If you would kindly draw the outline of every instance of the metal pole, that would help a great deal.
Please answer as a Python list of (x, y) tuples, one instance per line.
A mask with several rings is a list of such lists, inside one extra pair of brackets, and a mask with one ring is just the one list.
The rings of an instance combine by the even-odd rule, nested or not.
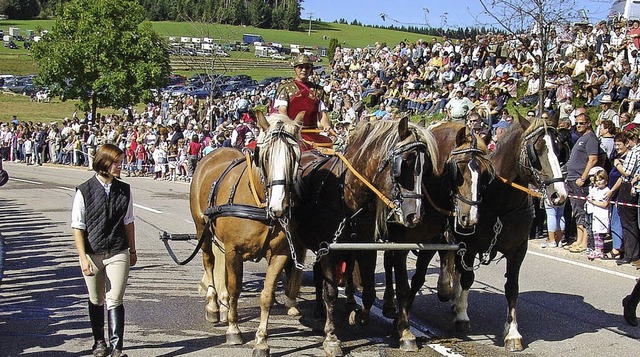
[(457, 244), (433, 244), (411, 243), (333, 243), (329, 245), (329, 250), (457, 250), (461, 247)]
[(311, 34), (312, 18), (313, 13), (309, 13), (309, 25), (308, 36), (312, 35)]

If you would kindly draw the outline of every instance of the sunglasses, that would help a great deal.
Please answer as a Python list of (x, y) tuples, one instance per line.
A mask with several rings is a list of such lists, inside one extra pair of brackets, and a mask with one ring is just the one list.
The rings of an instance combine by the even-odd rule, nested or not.
[(585, 125), (588, 123), (586, 122), (576, 122), (576, 125)]

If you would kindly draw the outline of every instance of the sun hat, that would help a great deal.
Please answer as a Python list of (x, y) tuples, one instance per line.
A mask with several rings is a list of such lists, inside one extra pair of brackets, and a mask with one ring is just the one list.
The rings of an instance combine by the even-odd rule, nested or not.
[(606, 94), (605, 95), (604, 94), (600, 100), (600, 103), (603, 104), (608, 104), (612, 103), (612, 99), (610, 95)]

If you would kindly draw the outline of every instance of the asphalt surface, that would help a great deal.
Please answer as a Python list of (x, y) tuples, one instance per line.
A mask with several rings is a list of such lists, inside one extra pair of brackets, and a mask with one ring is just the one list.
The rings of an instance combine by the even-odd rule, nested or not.
[[(0, 356), (90, 356), (91, 337), (86, 304), (87, 297), (69, 227), (73, 188), (93, 174), (82, 168), (35, 167), (9, 163), (5, 165), (12, 178), (0, 191), (0, 237), (4, 239), (4, 275), (0, 287)], [(170, 258), (158, 236), (163, 229), (173, 233), (194, 233), (188, 207), (188, 184), (173, 182), (159, 182), (146, 178), (125, 178), (134, 189), (139, 264), (132, 269), (125, 299), (126, 314), (125, 349), (130, 356), (247, 356), (251, 354), (252, 342), (259, 320), (258, 299), (264, 276), (265, 262), (246, 263), (240, 305), (240, 326), (245, 342), (238, 347), (225, 344), (226, 326), (204, 322), (204, 301), (197, 289), (202, 273), (199, 255), (187, 266), (177, 266)], [(518, 356), (635, 356), (640, 348), (640, 330), (624, 324), (620, 301), (630, 290), (639, 274), (630, 266), (618, 267), (612, 262), (589, 262), (585, 257), (557, 249), (539, 249), (540, 240), (530, 241), (530, 250), (522, 268), (518, 318), (526, 349)], [(472, 329), (469, 334), (454, 333), (449, 305), (441, 302), (434, 296), (438, 263), (433, 261), (426, 284), (417, 299), (412, 313), (414, 329), (419, 336), (420, 352), (405, 355), (399, 351), (393, 321), (382, 317), (376, 307), (369, 326), (347, 326), (344, 304), (339, 304), (336, 312), (339, 338), (343, 341), (343, 351), (350, 356), (440, 356), (440, 352), (465, 356), (507, 356), (501, 346), (506, 306), (503, 288), (504, 260), (479, 269), (469, 298)], [(279, 295), (272, 311), (269, 331), (272, 356), (322, 356), (323, 326), (312, 318), (314, 300), (310, 270), (307, 264), (300, 306), (302, 317), (288, 317)], [(172, 246), (179, 257), (184, 258), (191, 253), (196, 242), (173, 242)], [(377, 307), (382, 303), (383, 269), (380, 263), (377, 269)]]

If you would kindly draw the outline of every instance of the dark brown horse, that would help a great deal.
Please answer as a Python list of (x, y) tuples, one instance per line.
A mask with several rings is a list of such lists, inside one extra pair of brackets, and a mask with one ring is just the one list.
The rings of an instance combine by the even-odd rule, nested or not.
[(303, 154), (299, 179), (300, 203), (294, 210), (295, 236), (304, 248), (313, 250), (319, 257), (322, 283), (322, 298), (326, 315), (324, 349), (328, 356), (342, 356), (341, 344), (335, 333), (333, 310), (337, 297), (337, 287), (343, 274), (335, 268), (345, 262), (358, 261), (363, 287), (363, 309), (358, 320), (364, 321), (375, 299), (374, 277), (377, 252), (370, 250), (342, 251), (326, 249), (330, 243), (372, 243), (386, 235), (387, 221), (391, 220), (405, 226), (413, 226), (421, 222), (423, 210), (422, 196), (422, 177), (431, 175), (434, 165), (432, 158), (436, 157), (435, 142), (427, 131), (410, 123), (405, 118), (398, 121), (379, 121), (360, 124), (349, 136), (344, 158), (308, 153)]
[[(268, 264), (263, 290), (260, 297), (260, 324), (256, 333), (254, 356), (268, 356), (267, 327), (270, 309), (274, 301), (274, 290), (278, 277), (290, 256), (291, 245), (286, 238), (286, 226), (279, 223), (290, 211), (289, 207), (294, 205), (292, 194), (293, 179), (298, 167), (301, 154), (299, 146), (300, 136), (300, 123), (280, 114), (272, 114), (268, 119), (257, 112), (258, 123), (262, 130), (256, 149), (255, 163), (238, 150), (229, 148), (220, 148), (205, 156), (198, 165), (193, 177), (190, 190), (190, 206), (198, 237), (203, 240), (202, 251), (205, 274), (203, 281), (207, 289), (207, 299), (206, 312), (207, 320), (216, 322), (219, 318), (218, 292), (216, 286), (224, 291), (225, 281), (228, 289), (228, 317), (227, 344), (243, 344), (238, 324), (237, 302), (241, 291), (244, 261), (265, 258)], [(213, 241), (214, 237), (220, 241), (225, 251), (224, 255), (217, 254), (218, 264), (214, 255)]]
[[(439, 145), (439, 154), (437, 158), (438, 167), (442, 168), (436, 175), (424, 177), (425, 197), (425, 216), (420, 224), (412, 228), (389, 225), (389, 241), (402, 243), (450, 243), (451, 230), (471, 235), (478, 220), (478, 205), (481, 200), (482, 191), (494, 179), (495, 173), (493, 167), (488, 159), (486, 146), (463, 124), (448, 122), (434, 125), (429, 128)], [(384, 256), (385, 262), (386, 287), (384, 297), (383, 314), (388, 317), (395, 317), (400, 340), (400, 348), (404, 351), (417, 351), (416, 337), (409, 331), (409, 312), (415, 292), (409, 290), (407, 267), (407, 259), (408, 251), (387, 251)], [(438, 283), (440, 300), (447, 301), (452, 297), (451, 285), (453, 270), (453, 252), (441, 252), (442, 273)], [(422, 285), (428, 264), (436, 251), (423, 250), (418, 253), (418, 263), (411, 287), (419, 289)], [(393, 272), (395, 270), (397, 309), (394, 301)]]
[[(519, 272), (527, 251), (529, 232), (533, 217), (532, 199), (526, 189), (527, 185), (535, 185), (553, 204), (562, 204), (567, 196), (558, 159), (554, 129), (540, 119), (530, 123), (520, 117), (520, 125), (513, 123), (499, 140), (495, 151), (491, 153), (490, 158), (500, 179), (494, 180), (484, 192), (484, 198), (479, 205), (480, 220), (473, 235), (455, 235), (464, 246), (457, 257), (457, 266), (460, 276), (453, 301), (454, 321), (458, 330), (468, 331), (470, 326), (469, 318), (467, 314), (467, 301), (470, 288), (474, 280), (474, 270), (481, 264), (489, 264), (499, 252), (506, 258), (506, 273), (505, 294), (508, 305), (508, 311), (504, 334), (504, 347), (510, 351), (519, 351), (523, 349), (521, 335), (518, 330), (516, 308), (519, 291)], [(476, 257), (480, 260), (476, 266)]]

